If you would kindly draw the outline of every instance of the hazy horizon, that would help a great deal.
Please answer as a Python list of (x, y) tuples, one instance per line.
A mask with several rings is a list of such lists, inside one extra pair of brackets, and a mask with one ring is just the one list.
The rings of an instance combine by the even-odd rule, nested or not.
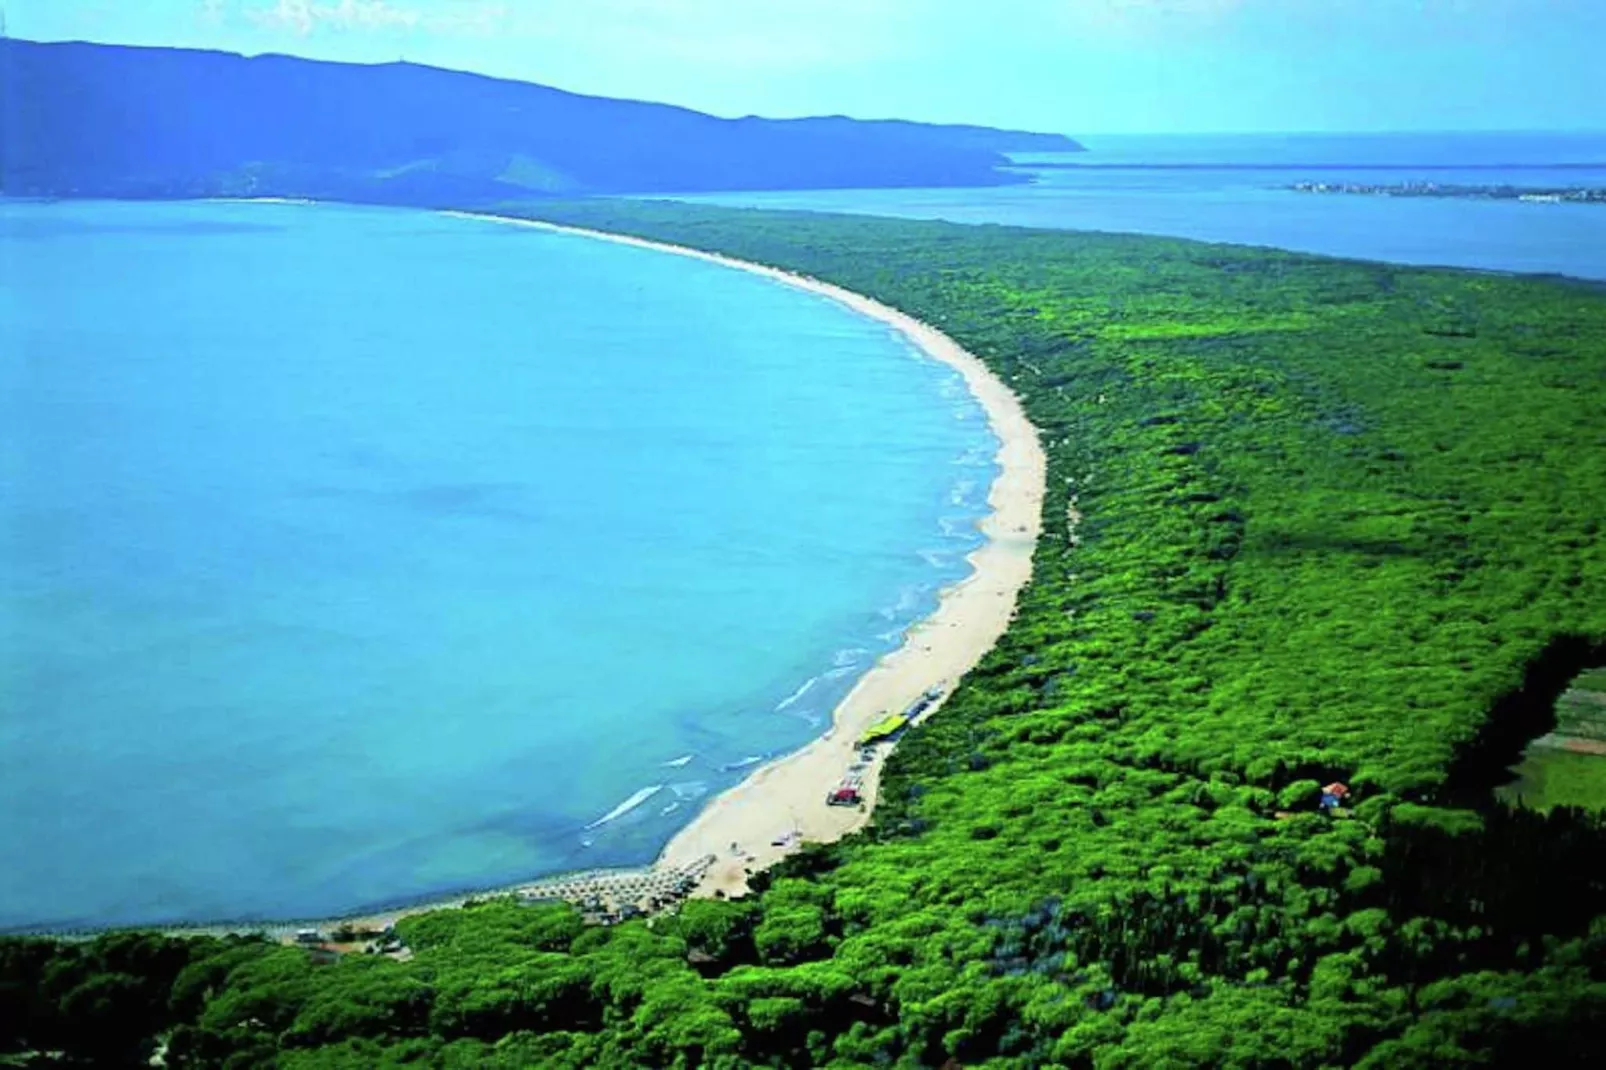
[(153, 0), (136, 8), (97, 0), (10, 0), (8, 29), (15, 38), (203, 49), (371, 64), (401, 61), (551, 86), (579, 94), (671, 104), (729, 118), (839, 115), (1028, 129), (1082, 136), (1512, 133), (1587, 133), (1605, 130), (1596, 102), (1606, 97), (1606, 69), (1594, 60), (1592, 42), (1606, 38), (1606, 6), (1586, 0), (1417, 0), (1407, 8), (1372, 0), (1320, 3), (1310, 0), (1021, 0), (1004, 19), (973, 4), (892, 0), (869, 4), (838, 0), (747, 5), (730, 0), (684, 0), (676, 5), (633, 0), (594, 0), (583, 9), (547, 0)]

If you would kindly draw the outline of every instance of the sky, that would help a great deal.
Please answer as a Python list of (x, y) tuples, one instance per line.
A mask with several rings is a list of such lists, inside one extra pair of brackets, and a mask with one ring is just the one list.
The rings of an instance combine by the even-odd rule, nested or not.
[(587, 93), (670, 102), (726, 116), (842, 114), (988, 124), (1077, 134), (1425, 130), (1606, 129), (1606, 0), (0, 0), (10, 35), (37, 40), (76, 40), (282, 53), (352, 62), (410, 61), (531, 81)]

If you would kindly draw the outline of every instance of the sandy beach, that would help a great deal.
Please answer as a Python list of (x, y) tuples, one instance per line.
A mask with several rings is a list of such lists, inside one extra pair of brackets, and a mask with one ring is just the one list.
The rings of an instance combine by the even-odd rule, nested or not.
[[(510, 217), (465, 213), (448, 213), (614, 242), (694, 258), (750, 272), (832, 299), (897, 330), (930, 356), (958, 370), (983, 408), (1000, 445), (996, 458), (1000, 471), (989, 492), (990, 512), (979, 525), (988, 540), (968, 556), (973, 573), (943, 591), (937, 611), (910, 629), (903, 645), (873, 666), (834, 711), (832, 727), (800, 750), (770, 762), (715, 798), (664, 847), (656, 866), (677, 871), (714, 856), (694, 894), (738, 895), (746, 890), (748, 877), (809, 842), (831, 842), (866, 825), (874, 806), (886, 745), (863, 773), (863, 807), (826, 806), (825, 797), (857, 759), (859, 735), (884, 714), (902, 711), (927, 689), (938, 686), (946, 692), (991, 649), (1010, 623), (1018, 593), (1030, 578), (1032, 553), (1040, 530), (1047, 462), (1036, 433), (1015, 394), (976, 357), (934, 328), (860, 294), (804, 276), (703, 251), (621, 235)], [(921, 716), (930, 717), (941, 707), (938, 702)]]

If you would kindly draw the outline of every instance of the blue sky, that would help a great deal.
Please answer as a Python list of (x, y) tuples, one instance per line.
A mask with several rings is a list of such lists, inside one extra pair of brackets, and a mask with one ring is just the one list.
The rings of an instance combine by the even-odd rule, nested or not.
[(360, 62), (407, 60), (547, 83), (578, 91), (672, 102), (724, 115), (844, 114), (987, 123), (1076, 133), (1337, 130), (1606, 129), (1606, 0), (2, 0), (13, 36), (275, 52)]

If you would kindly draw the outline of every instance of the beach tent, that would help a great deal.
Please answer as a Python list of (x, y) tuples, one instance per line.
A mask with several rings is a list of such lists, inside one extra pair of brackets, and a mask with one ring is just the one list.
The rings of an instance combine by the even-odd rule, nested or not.
[(859, 745), (863, 746), (875, 743), (890, 738), (895, 735), (908, 725), (910, 718), (903, 714), (892, 714), (882, 718), (870, 726), (859, 738)]

